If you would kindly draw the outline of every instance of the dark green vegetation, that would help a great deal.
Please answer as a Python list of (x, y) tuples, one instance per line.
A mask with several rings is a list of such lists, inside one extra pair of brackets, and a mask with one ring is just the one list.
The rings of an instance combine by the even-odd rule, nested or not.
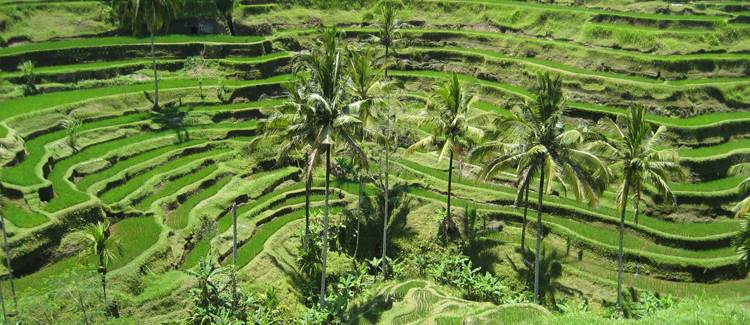
[(153, 0), (78, 1), (0, 0), (0, 212), (4, 222), (2, 284), (7, 321), (29, 324), (144, 324), (237, 321), (250, 323), (459, 324), (750, 323), (749, 245), (750, 167), (750, 5), (740, 1), (557, 0), (553, 1), (471, 0), (336, 1), (320, 0)]

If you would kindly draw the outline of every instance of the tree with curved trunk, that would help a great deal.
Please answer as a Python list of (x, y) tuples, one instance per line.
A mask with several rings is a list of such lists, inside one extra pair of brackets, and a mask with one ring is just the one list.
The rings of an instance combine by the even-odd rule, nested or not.
[(617, 201), (620, 211), (618, 268), (617, 289), (617, 306), (621, 309), (622, 305), (623, 242), (625, 218), (629, 193), (634, 193), (635, 223), (638, 224), (639, 204), (643, 188), (645, 182), (649, 182), (666, 200), (676, 205), (676, 200), (668, 182), (675, 174), (684, 177), (684, 171), (680, 166), (677, 151), (668, 147), (665, 141), (666, 127), (662, 125), (654, 132), (645, 118), (645, 107), (631, 107), (626, 115), (615, 122), (609, 119), (601, 119), (598, 126), (602, 135), (600, 140), (592, 143), (592, 150), (610, 158), (613, 162), (608, 166), (621, 174), (623, 181), (618, 191)]
[(155, 35), (171, 22), (182, 8), (183, 0), (120, 0), (126, 2), (123, 20), (124, 24), (129, 25), (134, 34), (139, 32), (144, 25), (150, 36), (152, 63), (154, 78), (154, 89), (153, 106), (154, 110), (159, 110), (159, 104), (158, 79), (157, 64), (155, 54)]
[(418, 125), (428, 127), (432, 131), (430, 135), (412, 144), (406, 151), (407, 155), (419, 149), (436, 146), (440, 148), (438, 163), (448, 155), (449, 163), (447, 205), (446, 215), (443, 221), (443, 238), (448, 240), (448, 228), (451, 215), (451, 200), (453, 167), (454, 155), (460, 155), (466, 150), (470, 138), (477, 139), (483, 137), (484, 133), (481, 129), (473, 125), (488, 118), (489, 114), (481, 114), (474, 116), (469, 116), (468, 112), (470, 103), (474, 98), (464, 90), (459, 80), (458, 75), (454, 73), (448, 82), (436, 89), (434, 95), (429, 101), (425, 109), (417, 116), (406, 117), (405, 119)]
[(740, 230), (734, 238), (733, 243), (738, 254), (738, 258), (741, 266), (745, 269), (750, 269), (750, 215), (746, 215), (744, 219)]
[(537, 194), (536, 250), (534, 268), (534, 297), (536, 303), (540, 303), (540, 257), (542, 237), (542, 218), (544, 194), (552, 191), (553, 184), (558, 184), (564, 193), (573, 192), (577, 201), (584, 198), (592, 205), (598, 204), (598, 194), (605, 189), (609, 181), (609, 172), (604, 162), (585, 148), (586, 139), (585, 132), (579, 129), (565, 129), (561, 119), (565, 110), (561, 79), (559, 75), (542, 74), (538, 76), (535, 99), (525, 103), (509, 117), (500, 119), (494, 132), (487, 132), (494, 137), (474, 151), (472, 156), (485, 162), (479, 177), (487, 180), (504, 169), (515, 167), (517, 176), (516, 182), (518, 190), (515, 200), (517, 206), (523, 201), (526, 188), (530, 187), (535, 177), (538, 181)]
[(100, 273), (103, 296), (103, 302), (106, 310), (108, 305), (107, 292), (107, 276), (108, 266), (111, 261), (115, 259), (117, 250), (121, 249), (117, 241), (112, 241), (108, 247), (107, 243), (110, 238), (110, 227), (108, 222), (98, 222), (97, 224), (88, 226), (83, 232), (83, 236), (86, 246), (83, 257), (88, 257), (92, 256), (97, 259), (98, 269), (98, 273)]
[[(749, 177), (740, 183), (739, 188), (740, 193), (750, 193), (750, 163), (741, 163), (731, 167), (728, 172), (729, 175), (742, 176)], [(736, 217), (741, 217), (746, 215), (750, 213), (750, 195), (749, 195), (743, 199), (736, 205), (734, 210)]]

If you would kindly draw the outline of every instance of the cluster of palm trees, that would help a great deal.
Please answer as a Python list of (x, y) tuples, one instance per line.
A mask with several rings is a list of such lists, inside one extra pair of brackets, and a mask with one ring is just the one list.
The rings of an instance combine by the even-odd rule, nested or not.
[[(632, 107), (616, 121), (606, 118), (601, 119), (596, 126), (588, 128), (564, 124), (562, 119), (566, 108), (560, 75), (543, 74), (538, 77), (535, 100), (525, 101), (511, 117), (501, 119), (494, 129), (488, 133), (487, 141), (472, 151), (472, 158), (481, 161), (484, 166), (479, 177), (487, 179), (508, 168), (515, 168), (517, 189), (516, 205), (528, 206), (528, 193), (533, 180), (538, 182), (537, 192), (536, 253), (541, 250), (543, 201), (544, 195), (552, 192), (555, 185), (564, 193), (572, 192), (577, 200), (585, 199), (592, 206), (597, 205), (601, 193), (614, 181), (619, 179), (617, 202), (620, 210), (617, 306), (622, 307), (623, 242), (626, 211), (630, 194), (634, 193), (635, 219), (637, 224), (640, 203), (644, 185), (648, 181), (668, 201), (674, 203), (674, 196), (668, 183), (671, 178), (684, 176), (684, 170), (680, 167), (676, 150), (670, 149), (665, 140), (666, 128), (662, 126), (655, 130), (645, 119), (645, 109), (641, 107)], [(536, 254), (534, 267), (535, 273), (535, 301), (539, 303), (540, 255)], [(524, 211), (524, 232), (526, 220)]]
[[(360, 176), (368, 169), (368, 157), (361, 144), (368, 135), (377, 136), (374, 126), (387, 120), (387, 105), (383, 90), (389, 86), (383, 79), (382, 69), (372, 66), (377, 52), (370, 48), (355, 48), (344, 51), (338, 45), (336, 27), (324, 29), (319, 46), (297, 57), (295, 79), (286, 86), (289, 96), (288, 103), (260, 123), (259, 127), (264, 136), (258, 139), (271, 137), (283, 140), (279, 156), (280, 161), (286, 159), (292, 151), (303, 152), (305, 157), (306, 213), (303, 245), (307, 245), (309, 240), (309, 215), (310, 205), (309, 196), (312, 184), (314, 168), (322, 162), (325, 170), (325, 190), (322, 238), (328, 238), (330, 178), (332, 156), (343, 150), (360, 166)], [(328, 243), (325, 239), (322, 245), (320, 304), (325, 305), (326, 289), (326, 259)]]

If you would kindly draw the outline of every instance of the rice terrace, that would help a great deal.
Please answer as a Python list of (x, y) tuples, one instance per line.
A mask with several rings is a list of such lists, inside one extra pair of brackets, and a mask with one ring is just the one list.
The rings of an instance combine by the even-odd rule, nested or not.
[(0, 324), (750, 324), (750, 0), (0, 0)]

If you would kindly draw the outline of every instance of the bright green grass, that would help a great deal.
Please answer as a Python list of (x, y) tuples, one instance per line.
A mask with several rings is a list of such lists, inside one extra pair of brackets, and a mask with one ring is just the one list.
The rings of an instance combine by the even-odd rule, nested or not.
[[(86, 38), (56, 41), (46, 42), (30, 43), (12, 47), (0, 48), (0, 56), (10, 55), (27, 52), (44, 50), (44, 51), (74, 48), (110, 46), (140, 44), (150, 44), (150, 38), (143, 37), (115, 36), (113, 37), (106, 37)], [(263, 37), (253, 36), (210, 35), (167, 35), (155, 37), (155, 44), (194, 43), (231, 43), (238, 44), (259, 42), (265, 39)]]
[[(632, 51), (601, 48), (594, 49), (586, 46), (569, 42), (527, 37), (495, 32), (437, 29), (423, 28), (425, 29), (401, 29), (402, 35), (417, 35), (431, 33), (438, 33), (448, 35), (455, 35), (455, 37), (480, 37), (492, 39), (509, 39), (520, 43), (527, 42), (531, 42), (549, 46), (572, 49), (571, 51), (582, 50), (594, 50), (601, 53), (634, 58), (647, 62), (659, 60), (670, 62), (679, 62), (689, 60), (745, 60), (750, 59), (750, 54), (725, 53), (675, 54), (667, 55), (645, 54)], [(375, 33), (378, 31), (373, 28), (343, 28), (339, 30), (367, 33)]]
[(600, 71), (594, 71), (576, 67), (549, 60), (530, 57), (512, 57), (491, 50), (483, 49), (475, 49), (459, 47), (425, 48), (416, 47), (411, 50), (414, 52), (444, 52), (471, 55), (479, 55), (498, 60), (504, 60), (525, 63), (549, 69), (557, 70), (579, 75), (612, 79), (616, 80), (643, 83), (654, 85), (680, 87), (696, 85), (732, 83), (746, 83), (750, 82), (750, 78), (739, 77), (735, 78), (715, 78), (672, 80), (663, 81), (642, 76)]
[[(24, 186), (36, 185), (44, 182), (35, 171), (40, 164), (46, 154), (45, 145), (64, 138), (68, 135), (66, 130), (61, 130), (38, 136), (28, 141), (25, 145), (27, 152), (26, 158), (20, 163), (12, 167), (4, 168), (0, 173), (3, 182)], [(94, 129), (137, 122), (147, 118), (148, 113), (138, 113), (86, 123), (81, 126), (79, 133)]]
[(39, 213), (28, 211), (13, 203), (7, 202), (2, 203), (2, 216), (10, 221), (14, 226), (22, 228), (31, 228), (42, 224), (50, 220), (44, 215)]
[[(738, 111), (740, 112), (731, 112), (711, 113), (688, 118), (673, 118), (651, 114), (647, 114), (647, 120), (663, 125), (680, 128), (703, 127), (733, 120), (750, 119), (750, 112)], [(523, 98), (532, 98), (533, 95), (527, 89), (513, 85), (483, 80), (463, 74), (458, 74), (459, 78), (463, 81), (477, 84), (501, 90), (515, 96)], [(568, 106), (572, 108), (609, 114), (620, 115), (625, 115), (625, 109), (608, 106), (569, 101)], [(444, 79), (448, 78), (451, 74), (446, 72), (438, 71), (388, 71), (395, 76), (407, 76), (423, 78)]]
[[(634, 236), (626, 231), (624, 238), (624, 247), (627, 249), (638, 250), (663, 255), (696, 259), (700, 259), (730, 257), (734, 257), (735, 253), (733, 247), (726, 247), (717, 249), (705, 250), (692, 250), (659, 245), (643, 238)], [(543, 219), (565, 227), (572, 231), (589, 239), (596, 243), (617, 247), (619, 244), (618, 232), (615, 228), (602, 225), (594, 225), (577, 221), (573, 219), (550, 215), (544, 215)]]
[[(122, 95), (128, 93), (138, 93), (144, 91), (149, 91), (153, 89), (153, 82), (144, 82), (142, 83), (120, 86), (48, 93), (39, 95), (17, 98), (2, 102), (3, 108), (12, 108), (10, 109), (0, 109), (0, 120), (4, 120), (8, 118), (61, 105), (69, 104), (99, 97), (118, 95)], [(248, 81), (236, 80), (231, 79), (223, 81), (223, 84), (227, 86), (249, 86), (253, 85), (279, 83), (288, 80), (289, 75), (279, 75), (266, 79), (252, 80)], [(197, 80), (189, 79), (168, 79), (159, 81), (159, 86), (161, 90), (181, 88), (193, 88), (198, 86)], [(205, 80), (203, 86), (218, 85), (219, 80)], [(0, 128), (0, 137), (4, 137), (8, 134), (6, 128)]]
[(196, 171), (192, 171), (176, 179), (169, 181), (157, 191), (149, 195), (138, 203), (139, 204), (135, 207), (141, 210), (146, 210), (154, 202), (164, 197), (174, 194), (182, 188), (195, 183), (207, 177), (218, 169), (216, 163), (208, 166), (202, 167)]
[(149, 180), (158, 175), (172, 171), (180, 167), (201, 159), (216, 156), (229, 151), (228, 149), (212, 149), (204, 152), (183, 156), (165, 163), (129, 179), (127, 182), (107, 191), (100, 195), (100, 199), (107, 204), (112, 204), (121, 201), (127, 196), (135, 192)]
[[(277, 231), (292, 221), (304, 218), (305, 213), (303, 208), (280, 217), (276, 218), (269, 222), (257, 228), (250, 240), (237, 249), (237, 267), (241, 268), (245, 266), (263, 250), (265, 242)], [(329, 213), (333, 214), (338, 213), (341, 209), (337, 207), (331, 207)]]
[(189, 269), (197, 265), (201, 258), (205, 257), (209, 252), (211, 247), (210, 242), (210, 238), (206, 238), (198, 242), (190, 251), (185, 258), (180, 268), (183, 270)]
[(610, 10), (595, 9), (572, 6), (550, 5), (516, 1), (508, 0), (427, 0), (429, 1), (475, 3), (490, 5), (498, 5), (514, 7), (529, 8), (545, 10), (554, 10), (583, 13), (592, 15), (599, 14), (603, 14), (652, 20), (663, 21), (702, 21), (719, 23), (726, 21), (727, 17), (704, 15), (674, 15), (628, 12), (621, 12)]
[(716, 156), (726, 154), (736, 150), (750, 150), (750, 139), (742, 139), (738, 140), (732, 140), (719, 145), (702, 147), (689, 149), (681, 149), (678, 151), (680, 158), (692, 158)]
[(144, 280), (144, 290), (136, 297), (138, 302), (142, 304), (146, 302), (164, 298), (170, 296), (176, 290), (189, 278), (187, 274), (180, 271), (174, 270), (159, 274), (154, 274), (147, 276)]
[[(116, 140), (109, 141), (86, 148), (74, 155), (57, 162), (54, 166), (49, 176), (55, 194), (57, 195), (44, 207), (45, 211), (54, 212), (67, 207), (84, 202), (89, 199), (89, 196), (73, 188), (69, 182), (65, 179), (69, 170), (77, 164), (99, 158), (110, 152), (120, 148), (147, 140), (162, 135), (170, 135), (173, 131), (167, 130), (135, 135)], [(240, 123), (228, 123), (191, 127), (187, 128), (189, 132), (193, 130), (198, 130), (212, 128), (230, 129), (248, 126), (249, 127), (254, 126), (255, 121), (248, 121)]]
[[(735, 222), (723, 221), (719, 221), (711, 223), (682, 223), (670, 222), (648, 216), (642, 213), (639, 217), (639, 224), (643, 227), (669, 234), (692, 237), (719, 235), (736, 232), (737, 225)], [(556, 203), (564, 207), (567, 206), (571, 208), (583, 210), (583, 212), (590, 211), (589, 213), (600, 218), (616, 218), (619, 220), (617, 211), (611, 208), (600, 207), (596, 210), (592, 210), (585, 204), (576, 202), (573, 200), (546, 195), (544, 199), (546, 204)], [(416, 167), (419, 169), (411, 169), (413, 171), (436, 178), (447, 183), (447, 171), (442, 171), (412, 162), (407, 167)], [(506, 188), (499, 186), (495, 186), (494, 190), (499, 194), (504, 193), (506, 198), (510, 195), (515, 199), (515, 190), (510, 188)], [(436, 199), (445, 200), (445, 196), (435, 196), (434, 192), (418, 189), (414, 189), (415, 193), (431, 197)], [(452, 199), (458, 205), (463, 206), (469, 202), (455, 197)], [(465, 179), (461, 181), (456, 180), (456, 184), (463, 184), (471, 186), (472, 180)], [(634, 218), (632, 211), (629, 211), (626, 216), (627, 222), (632, 222)]]
[[(39, 76), (89, 71), (94, 71), (102, 69), (107, 69), (134, 66), (151, 66), (152, 62), (151, 59), (134, 59), (130, 60), (124, 60), (102, 61), (65, 65), (43, 66), (34, 68), (34, 72)], [(23, 74), (20, 72), (0, 72), (0, 77), (5, 78), (17, 77)], [(173, 59), (167, 59), (161, 58), (157, 60), (157, 64), (162, 64), (178, 62), (183, 62), (183, 60)]]
[[(131, 217), (123, 220), (112, 226), (111, 238), (106, 244), (116, 252), (115, 258), (109, 265), (109, 270), (112, 271), (124, 266), (157, 242), (161, 231), (161, 228), (152, 217)], [(29, 288), (36, 288), (44, 284), (44, 279), (58, 275), (63, 274), (65, 270), (80, 268), (96, 268), (96, 257), (90, 257), (83, 259), (75, 256), (66, 258), (47, 266), (32, 274), (21, 278), (17, 280), (16, 284), (20, 291)], [(119, 245), (115, 246), (113, 241), (117, 241)], [(117, 252), (116, 246), (122, 248)]]
[[(66, 73), (70, 73), (88, 71), (94, 71), (106, 69), (130, 67), (135, 66), (142, 66), (145, 68), (150, 68), (152, 63), (151, 59), (133, 59), (131, 60), (125, 60), (103, 61), (67, 65), (45, 66), (35, 68), (34, 71), (37, 75), (50, 75)], [(292, 56), (287, 52), (280, 51), (265, 55), (253, 57), (227, 57), (223, 59), (207, 59), (211, 62), (242, 63), (259, 63), (271, 61), (280, 58)], [(170, 63), (179, 63), (185, 61), (180, 59), (169, 59), (161, 58), (156, 61), (158, 65)], [(8, 78), (21, 76), (22, 72), (0, 72), (0, 78)]]
[(708, 192), (730, 190), (734, 190), (746, 178), (741, 176), (732, 176), (728, 177), (699, 183), (671, 183), (670, 185), (673, 191), (682, 192)]
[(125, 159), (118, 160), (114, 165), (95, 173), (89, 174), (84, 177), (77, 183), (77, 188), (84, 193), (91, 185), (109, 178), (130, 167), (158, 157), (168, 152), (178, 149), (205, 143), (205, 140), (192, 140), (184, 142), (168, 145), (150, 150)]
[(227, 184), (233, 178), (228, 176), (224, 176), (207, 188), (203, 189), (191, 196), (167, 217), (166, 224), (175, 229), (181, 229), (188, 225), (189, 219), (189, 215), (193, 208), (201, 202), (208, 199), (213, 196)]

